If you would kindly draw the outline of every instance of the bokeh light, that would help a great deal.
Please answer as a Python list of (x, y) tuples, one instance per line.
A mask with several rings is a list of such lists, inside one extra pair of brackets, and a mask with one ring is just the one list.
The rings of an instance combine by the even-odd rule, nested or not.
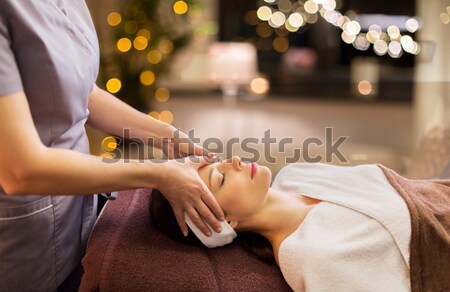
[(173, 113), (167, 110), (165, 110), (160, 113), (160, 120), (169, 124), (171, 124), (172, 123), (174, 118)]
[(366, 81), (368, 80), (363, 80), (358, 83), (358, 90), (360, 94), (364, 95), (368, 95), (372, 93), (373, 87), (371, 83), (372, 82)]
[(288, 23), (293, 27), (294, 27), (298, 28), (304, 24), (304, 20), (301, 14), (299, 13), (294, 13), (290, 15), (288, 19)]
[(162, 53), (158, 50), (152, 50), (148, 53), (147, 58), (148, 62), (152, 64), (157, 64), (161, 61), (163, 57)]
[(142, 50), (146, 49), (148, 45), (148, 39), (142, 36), (138, 36), (134, 39), (133, 44), (134, 48), (137, 50)]
[(106, 86), (107, 90), (111, 93), (117, 93), (121, 88), (121, 81), (117, 78), (112, 78), (107, 81)]
[(374, 44), (374, 48), (373, 46), (374, 51), (377, 55), (382, 56), (386, 54), (388, 50), (388, 44), (383, 40), (377, 40)]
[(168, 100), (170, 97), (170, 92), (167, 88), (163, 87), (159, 88), (155, 91), (155, 99), (160, 102), (164, 102)]
[(276, 37), (273, 42), (273, 46), (274, 50), (280, 53), (286, 52), (289, 47), (289, 41), (284, 37)]
[(158, 45), (160, 52), (162, 52), (164, 54), (169, 54), (173, 51), (174, 45), (173, 47), (173, 42), (169, 40), (161, 40)]
[(310, 0), (309, 0), (304, 3), (304, 7), (305, 11), (311, 14), (313, 14), (317, 12), (319, 7), (318, 6), (314, 1)]
[(400, 36), (400, 30), (397, 26), (393, 25), (392, 25), (387, 28), (387, 32), (391, 39), (395, 39), (394, 40), (399, 38)]
[(137, 34), (135, 35), (144, 37), (148, 40), (146, 41), (149, 41), (151, 37), (151, 34), (149, 30), (145, 29), (140, 29), (137, 33)]
[(450, 15), (446, 13), (441, 13), (440, 16), (441, 22), (445, 24), (449, 24), (450, 22)]
[(273, 34), (273, 30), (266, 22), (262, 22), (258, 24), (256, 28), (256, 32), (260, 37), (265, 38), (270, 36)]
[(107, 17), (107, 23), (111, 26), (116, 26), (120, 24), (122, 20), (122, 18), (120, 14), (116, 12), (111, 12)]
[(284, 25), (285, 21), (286, 21), (286, 17), (285, 17), (284, 13), (280, 12), (276, 12), (272, 14), (268, 22), (269, 22), (269, 25), (275, 28), (277, 28), (283, 25)]
[(269, 84), (268, 80), (264, 78), (259, 77), (254, 79), (253, 79), (250, 84), (250, 90), (256, 94), (264, 94), (268, 92), (269, 88)]
[(102, 141), (102, 149), (105, 151), (110, 152), (114, 151), (117, 147), (117, 143), (116, 139), (112, 136), (106, 136)]
[(173, 6), (173, 9), (176, 14), (185, 14), (188, 10), (188, 6), (186, 2), (184, 1), (176, 1)]
[(405, 25), (408, 31), (412, 33), (416, 32), (418, 30), (420, 25), (417, 19), (413, 18), (411, 18), (406, 21)]
[(148, 70), (144, 71), (140, 74), (140, 81), (142, 85), (148, 86), (152, 85), (155, 81), (155, 75), (152, 71)]
[(121, 52), (126, 52), (130, 50), (132, 46), (132, 45), (131, 41), (127, 38), (122, 38), (118, 40), (117, 45), (117, 49)]
[(270, 19), (272, 15), (272, 11), (270, 7), (264, 6), (260, 6), (257, 11), (257, 15), (260, 20), (266, 21)]

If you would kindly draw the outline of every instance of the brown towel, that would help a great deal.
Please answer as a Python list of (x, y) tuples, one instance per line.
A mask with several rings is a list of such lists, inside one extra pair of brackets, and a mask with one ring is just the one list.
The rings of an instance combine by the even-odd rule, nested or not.
[(410, 266), (411, 284), (412, 292), (450, 292), (450, 180), (437, 180), (433, 181), (421, 180), (410, 180), (402, 177), (393, 171), (381, 165), (379, 165), (391, 184), (396, 189), (406, 202), (410, 213), (412, 229), (410, 248)]
[(92, 233), (88, 246), (87, 253), (83, 260), (83, 266), (85, 271), (79, 291), (83, 291), (217, 291), (291, 291), (277, 266), (265, 264), (242, 249), (238, 244), (234, 243), (225, 247), (209, 250), (205, 248), (190, 246), (173, 241), (152, 227), (148, 212), (148, 203), (151, 191), (144, 189), (120, 192), (117, 200), (108, 202)]

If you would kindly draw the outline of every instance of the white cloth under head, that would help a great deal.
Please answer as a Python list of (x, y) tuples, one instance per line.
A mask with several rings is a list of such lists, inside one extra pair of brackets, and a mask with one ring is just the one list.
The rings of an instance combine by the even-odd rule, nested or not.
[(225, 245), (231, 243), (233, 239), (237, 237), (237, 234), (231, 226), (225, 220), (220, 222), (221, 229), (223, 230), (219, 233), (215, 232), (208, 223), (205, 223), (211, 231), (212, 235), (211, 237), (204, 235), (202, 231), (195, 225), (189, 216), (185, 212), (185, 220), (187, 224), (192, 231), (196, 236), (203, 244), (209, 248), (213, 248)]

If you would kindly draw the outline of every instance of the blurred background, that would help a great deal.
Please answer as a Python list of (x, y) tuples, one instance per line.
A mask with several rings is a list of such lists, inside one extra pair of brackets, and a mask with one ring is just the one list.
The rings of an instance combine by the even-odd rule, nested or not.
[[(102, 58), (98, 84), (132, 106), (156, 118), (172, 124), (186, 133), (190, 132), (211, 150), (224, 156), (239, 155), (269, 166), (275, 173), (301, 149), (301, 156), (294, 160), (307, 161), (317, 157), (323, 162), (345, 165), (368, 163), (382, 163), (404, 174), (411, 170), (413, 159), (420, 154), (419, 147), (428, 135), (446, 135), (450, 122), (450, 0), (383, 0), (377, 1), (335, 0), (117, 0), (88, 0), (99, 38)], [(106, 156), (116, 151), (133, 158), (161, 155), (152, 151), (88, 128), (92, 153)], [(327, 154), (332, 144), (341, 137), (347, 138), (338, 148), (344, 158)], [(275, 142), (269, 148), (262, 142), (268, 130)], [(257, 139), (247, 146), (257, 151), (250, 151), (240, 142), (249, 137)], [(449, 145), (433, 141), (432, 149), (442, 147), (447, 154)], [(441, 160), (433, 163), (437, 167), (450, 159), (445, 153)], [(311, 137), (320, 139), (323, 143), (304, 144)], [(290, 139), (281, 149), (279, 143), (284, 138)], [(332, 128), (332, 137), (327, 132), (326, 128)]]

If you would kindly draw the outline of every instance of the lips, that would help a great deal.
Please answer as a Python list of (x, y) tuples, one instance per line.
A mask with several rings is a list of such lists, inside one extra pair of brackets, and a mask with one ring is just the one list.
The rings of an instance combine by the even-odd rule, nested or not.
[(250, 172), (252, 180), (255, 175), (257, 171), (257, 169), (258, 167), (256, 163), (251, 163), (250, 166)]

